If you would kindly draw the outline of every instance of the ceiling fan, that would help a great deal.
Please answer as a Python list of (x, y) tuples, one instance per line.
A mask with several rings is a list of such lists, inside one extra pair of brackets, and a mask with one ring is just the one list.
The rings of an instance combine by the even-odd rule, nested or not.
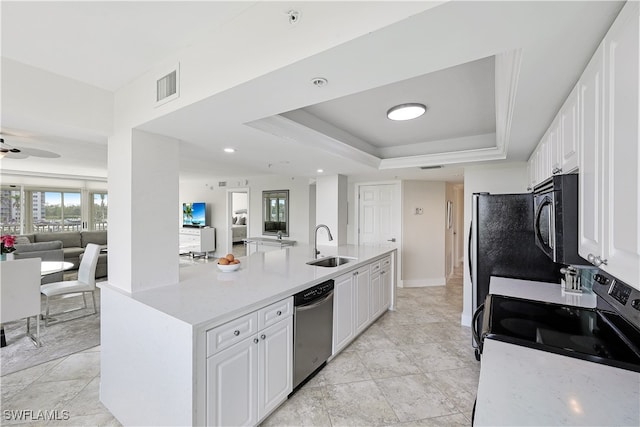
[(57, 158), (61, 156), (56, 153), (44, 150), (29, 148), (17, 147), (10, 145), (5, 142), (4, 138), (0, 137), (0, 158), (24, 159), (30, 156), (36, 157), (49, 158)]

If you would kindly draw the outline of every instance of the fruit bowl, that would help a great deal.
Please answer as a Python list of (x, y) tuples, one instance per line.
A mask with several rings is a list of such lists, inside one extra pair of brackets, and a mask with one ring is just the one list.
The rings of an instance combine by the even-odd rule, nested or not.
[(219, 269), (224, 272), (231, 272), (236, 270), (239, 269), (240, 265), (239, 263), (237, 264), (227, 264), (229, 265), (216, 264)]

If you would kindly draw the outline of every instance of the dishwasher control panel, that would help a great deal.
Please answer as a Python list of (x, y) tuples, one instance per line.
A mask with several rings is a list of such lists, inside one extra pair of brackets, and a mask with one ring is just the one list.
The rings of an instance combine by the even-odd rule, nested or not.
[(294, 295), (294, 305), (297, 306), (305, 304), (321, 298), (329, 293), (333, 290), (334, 286), (334, 280), (330, 280), (314, 286), (298, 293)]

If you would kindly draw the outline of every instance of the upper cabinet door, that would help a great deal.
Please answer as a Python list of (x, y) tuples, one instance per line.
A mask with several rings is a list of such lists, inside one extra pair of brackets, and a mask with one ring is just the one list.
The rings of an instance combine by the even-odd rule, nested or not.
[(579, 154), (580, 161), (579, 188), (579, 254), (584, 258), (593, 257), (600, 253), (602, 245), (602, 223), (600, 211), (603, 202), (602, 193), (601, 169), (604, 162), (603, 135), (604, 105), (603, 101), (604, 71), (604, 47), (601, 45), (592, 58), (578, 83), (579, 115), (580, 130), (579, 135), (581, 148)]
[(561, 168), (563, 173), (568, 173), (578, 168), (579, 144), (579, 119), (579, 104), (578, 97), (580, 86), (576, 85), (567, 99), (559, 115), (560, 129), (559, 146), (561, 150)]
[(639, 133), (639, 39), (639, 3), (628, 1), (605, 38), (606, 85), (605, 112), (605, 158), (607, 162), (604, 168), (603, 183), (606, 200), (604, 206), (605, 236), (603, 257), (609, 261), (602, 268), (622, 280), (636, 287), (640, 286), (640, 176), (638, 171), (640, 162)]

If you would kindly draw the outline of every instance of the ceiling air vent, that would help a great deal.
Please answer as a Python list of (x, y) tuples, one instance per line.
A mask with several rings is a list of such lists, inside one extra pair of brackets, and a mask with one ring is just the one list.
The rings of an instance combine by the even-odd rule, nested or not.
[(175, 68), (162, 74), (162, 77), (156, 80), (156, 105), (161, 105), (172, 100), (177, 98), (179, 95), (179, 68), (177, 65)]

